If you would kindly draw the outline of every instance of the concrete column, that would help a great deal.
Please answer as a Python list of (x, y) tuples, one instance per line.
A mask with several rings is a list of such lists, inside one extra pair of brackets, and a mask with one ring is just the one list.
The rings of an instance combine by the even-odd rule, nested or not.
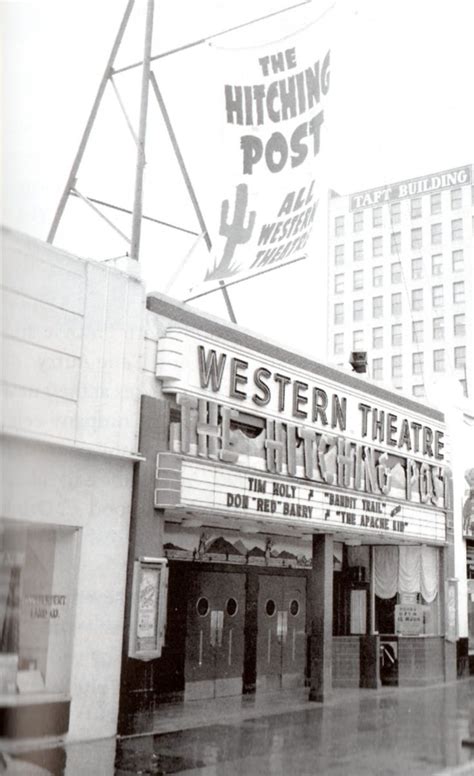
[(333, 627), (333, 535), (324, 535), (313, 535), (313, 552), (312, 569), (309, 582), (309, 599), (311, 610), (310, 650), (310, 686), (309, 701), (324, 702), (329, 696), (332, 690), (332, 649)]

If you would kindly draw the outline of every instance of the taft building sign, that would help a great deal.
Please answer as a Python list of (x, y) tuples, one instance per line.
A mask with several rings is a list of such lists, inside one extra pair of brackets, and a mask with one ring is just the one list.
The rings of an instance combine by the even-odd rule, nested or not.
[(439, 423), (408, 410), (401, 415), (395, 406), (372, 398), (361, 391), (233, 346), (231, 353), (227, 343), (208, 342), (188, 331), (169, 329), (159, 344), (156, 374), (161, 378), (164, 392), (174, 394), (179, 417), (170, 423), (169, 452), (158, 455), (155, 507), (189, 507), (284, 521), (296, 521), (367, 532), (376, 531), (386, 535), (403, 534), (410, 538), (441, 542), (445, 540), (444, 431)]
[(387, 202), (430, 193), (453, 187), (470, 184), (472, 179), (471, 165), (465, 166), (425, 176), (391, 184), (387, 186), (360, 192), (352, 195), (350, 201), (350, 210), (356, 210), (383, 204)]

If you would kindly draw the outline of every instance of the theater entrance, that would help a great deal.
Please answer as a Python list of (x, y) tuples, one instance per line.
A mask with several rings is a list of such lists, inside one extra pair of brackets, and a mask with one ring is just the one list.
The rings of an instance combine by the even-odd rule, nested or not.
[(282, 688), (303, 686), (305, 679), (306, 653), (306, 579), (302, 577), (269, 575), (262, 574), (259, 578), (258, 610), (257, 659), (257, 690), (276, 690)]
[(224, 572), (200, 572), (193, 578), (188, 598), (185, 670), (185, 699), (189, 700), (241, 694), (244, 650), (245, 588), (245, 575), (240, 573)]

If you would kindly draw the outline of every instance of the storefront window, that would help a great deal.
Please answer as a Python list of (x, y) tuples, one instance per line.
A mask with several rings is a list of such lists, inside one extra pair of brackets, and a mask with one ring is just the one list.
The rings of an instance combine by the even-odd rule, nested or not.
[(19, 524), (5, 521), (0, 529), (0, 695), (7, 696), (44, 692), (65, 694), (69, 691), (74, 605), (76, 578), (77, 531), (73, 529)]
[(440, 635), (439, 589), (439, 550), (433, 547), (421, 546), (376, 546), (374, 550), (374, 567), (375, 613), (376, 629), (380, 633), (396, 633), (395, 620), (397, 613), (397, 607), (407, 607), (407, 622), (413, 626), (415, 612), (418, 623), (416, 635)]

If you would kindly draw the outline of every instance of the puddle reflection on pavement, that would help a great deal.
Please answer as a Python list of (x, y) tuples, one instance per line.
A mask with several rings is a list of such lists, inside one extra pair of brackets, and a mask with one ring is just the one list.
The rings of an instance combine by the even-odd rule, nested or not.
[[(219, 723), (177, 732), (68, 745), (17, 755), (9, 766), (37, 766), (56, 776), (131, 776), (137, 774), (200, 774), (210, 776), (254, 776), (268, 774), (274, 776), (327, 774), (331, 776), (426, 775), (472, 762), (474, 775), (474, 747), (462, 746), (463, 739), (474, 736), (474, 679), (454, 684), (416, 690), (396, 690), (390, 695), (363, 695), (348, 702), (322, 706), (310, 704), (302, 710)], [(4, 773), (33, 775), (36, 771), (6, 769)]]

